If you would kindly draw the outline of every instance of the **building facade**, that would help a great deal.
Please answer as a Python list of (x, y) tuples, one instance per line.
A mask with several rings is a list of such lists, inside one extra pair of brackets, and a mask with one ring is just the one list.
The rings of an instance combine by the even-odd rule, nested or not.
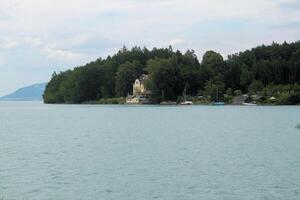
[(149, 90), (148, 92), (145, 86), (145, 83), (148, 79), (148, 75), (143, 74), (139, 79), (136, 79), (133, 85), (133, 96), (141, 95), (145, 95), (145, 94), (149, 93)]
[(148, 75), (144, 74), (139, 77), (141, 78), (136, 79), (134, 83), (133, 84), (133, 90), (132, 95), (128, 95), (127, 100), (126, 98), (126, 103), (129, 104), (141, 104), (150, 103), (149, 98), (150, 95), (150, 91), (146, 89), (145, 84), (145, 83), (148, 79)]

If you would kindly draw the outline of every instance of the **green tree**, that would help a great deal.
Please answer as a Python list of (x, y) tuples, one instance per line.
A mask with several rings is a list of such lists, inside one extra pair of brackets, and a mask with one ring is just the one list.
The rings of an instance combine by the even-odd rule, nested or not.
[[(124, 47), (115, 54), (106, 58), (100, 58), (83, 66), (78, 67), (58, 74), (54, 73), (46, 87), (43, 97), (45, 103), (80, 103), (86, 101), (92, 101), (105, 98), (113, 98), (119, 96), (124, 96), (131, 91), (132, 83), (140, 74), (149, 72), (150, 76), (147, 86), (152, 89), (152, 97), (155, 102), (159, 102), (163, 90), (167, 100), (175, 100), (181, 96), (185, 85), (189, 85), (187, 93), (191, 95), (197, 95), (199, 90), (213, 91), (213, 89), (222, 85), (223, 92), (230, 88), (234, 91), (240, 91), (253, 93), (272, 94), (279, 97), (281, 93), (287, 93), (295, 96), (284, 98), (296, 103), (298, 90), (295, 89), (295, 84), (300, 84), (300, 42), (288, 43), (284, 42), (283, 44), (274, 43), (268, 46), (263, 45), (249, 50), (228, 56), (226, 62), (219, 53), (212, 51), (208, 51), (204, 55), (200, 65), (194, 50), (189, 50), (183, 54), (179, 51), (174, 51), (172, 47), (164, 48), (153, 48), (151, 51), (146, 48), (135, 47), (131, 48)], [(268, 86), (260, 92), (264, 86)], [(216, 84), (216, 76), (218, 80)]]
[(132, 92), (132, 86), (135, 80), (141, 75), (139, 71), (140, 67), (141, 64), (139, 62), (135, 61), (133, 62), (126, 62), (126, 63), (121, 65), (118, 70), (116, 74), (116, 92), (117, 96), (122, 97), (126, 96), (127, 94), (131, 94)]
[(242, 72), (240, 78), (240, 84), (244, 89), (248, 89), (247, 88), (251, 83), (254, 78), (254, 74), (250, 71), (247, 69), (245, 65), (243, 65), (242, 70)]
[(178, 87), (178, 70), (176, 65), (172, 65), (172, 63), (170, 59), (163, 59), (155, 58), (157, 59), (150, 60), (147, 65), (147, 69), (149, 73), (151, 84), (151, 89), (150, 87), (151, 92), (152, 100), (157, 103), (161, 101), (162, 99), (162, 93), (164, 93), (164, 98), (167, 100), (176, 100), (176, 99), (179, 94)]
[(256, 94), (261, 91), (263, 90), (264, 86), (262, 82), (258, 80), (254, 80), (249, 87), (250, 94), (251, 93)]
[(225, 63), (221, 54), (217, 53), (213, 51), (208, 51), (204, 54), (201, 65), (208, 70), (211, 74), (213, 76), (217, 75), (219, 73), (224, 73), (225, 69)]
[(222, 80), (221, 76), (217, 76), (212, 79), (206, 82), (205, 88), (204, 92), (205, 96), (210, 97), (210, 100), (216, 102), (224, 99), (224, 84)]

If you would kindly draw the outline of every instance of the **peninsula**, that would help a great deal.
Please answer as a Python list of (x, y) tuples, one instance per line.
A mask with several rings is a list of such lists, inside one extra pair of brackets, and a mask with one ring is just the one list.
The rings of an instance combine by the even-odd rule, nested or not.
[[(300, 104), (300, 42), (289, 43), (285, 42), (281, 44), (275, 43), (268, 46), (263, 45), (258, 47), (231, 55), (225, 60), (220, 53), (213, 51), (207, 51), (200, 62), (192, 49), (183, 53), (170, 48), (154, 48), (150, 50), (146, 48), (134, 47), (130, 49), (124, 47), (115, 54), (104, 59), (100, 58), (83, 66), (57, 73), (54, 72), (50, 81), (47, 85), (43, 97), (45, 103), (116, 103), (123, 103), (127, 102), (136, 103), (144, 102), (158, 104), (162, 102), (180, 102), (184, 90), (187, 95), (186, 99), (193, 102), (206, 104), (219, 101), (236, 104), (264, 104), (293, 105)], [(142, 85), (143, 91), (138, 88)]]

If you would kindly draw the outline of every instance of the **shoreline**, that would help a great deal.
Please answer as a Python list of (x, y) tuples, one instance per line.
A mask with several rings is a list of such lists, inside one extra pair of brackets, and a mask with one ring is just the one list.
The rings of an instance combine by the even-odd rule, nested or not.
[(218, 105), (214, 105), (211, 103), (207, 104), (203, 103), (195, 103), (192, 105), (184, 105), (176, 104), (172, 105), (154, 104), (136, 104), (118, 103), (100, 103), (96, 101), (97, 102), (92, 102), (74, 103), (56, 103), (52, 104), (50, 103), (46, 103), (42, 102), (43, 104), (48, 105), (116, 105), (123, 106), (121, 105), (128, 106), (152, 106), (171, 107), (181, 107), (200, 106), (204, 106), (221, 107), (225, 106), (242, 107), (269, 107), (274, 106), (272, 107), (287, 106), (300, 106), (300, 104), (293, 104), (295, 105), (285, 104), (281, 105), (275, 104), (266, 104), (248, 105), (238, 105), (232, 104)]

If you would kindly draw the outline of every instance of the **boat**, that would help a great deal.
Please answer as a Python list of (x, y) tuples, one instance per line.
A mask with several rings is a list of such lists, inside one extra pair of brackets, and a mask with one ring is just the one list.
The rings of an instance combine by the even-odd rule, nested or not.
[(217, 88), (217, 101), (212, 103), (212, 105), (218, 106), (222, 106), (225, 105), (225, 102), (219, 101), (219, 92)]
[(212, 105), (221, 106), (225, 105), (225, 102), (213, 102)]
[(179, 104), (181, 105), (193, 105), (193, 102), (191, 101), (184, 101)]
[(159, 104), (161, 105), (177, 105), (177, 103), (172, 101), (164, 101)]
[(182, 97), (182, 102), (181, 100), (180, 105), (193, 105), (193, 102), (192, 101), (188, 101), (187, 98), (186, 91), (187, 93), (187, 84), (186, 84), (184, 89)]
[(255, 103), (242, 103), (242, 105), (247, 106), (257, 106), (257, 104)]

